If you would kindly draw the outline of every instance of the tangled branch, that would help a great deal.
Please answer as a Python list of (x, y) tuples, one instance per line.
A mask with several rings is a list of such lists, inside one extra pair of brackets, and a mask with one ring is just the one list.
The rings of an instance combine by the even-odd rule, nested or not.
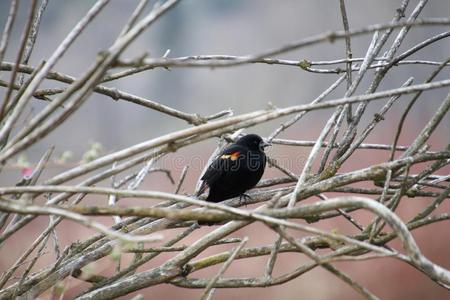
[[(171, 58), (169, 50), (161, 57), (149, 57), (145, 53), (136, 58), (125, 58), (123, 53), (147, 30), (181, 1), (169, 0), (149, 7), (147, 0), (140, 1), (115, 39), (78, 78), (58, 71), (56, 67), (66, 53), (111, 1), (98, 0), (50, 55), (35, 66), (29, 63), (48, 1), (30, 1), (27, 20), (17, 20), (18, 1), (12, 0), (0, 43), (0, 72), (11, 75), (9, 80), (0, 80), (0, 85), (5, 91), (0, 108), (0, 172), (4, 172), (26, 151), (37, 145), (45, 145), (46, 138), (70, 117), (81, 113), (79, 109), (95, 93), (161, 113), (169, 120), (185, 121), (183, 128), (77, 164), (53, 175), (43, 174), (48, 169), (53, 152), (52, 147), (34, 167), (32, 172), (23, 176), (15, 185), (2, 184), (0, 188), (0, 246), (7, 245), (35, 220), (49, 218), (48, 226), (38, 234), (0, 277), (0, 299), (10, 299), (16, 297), (35, 298), (47, 293), (63, 296), (65, 290), (57, 287), (72, 278), (90, 283), (90, 287), (80, 292), (76, 299), (110, 299), (164, 283), (186, 288), (204, 289), (200, 299), (212, 299), (216, 288), (267, 287), (292, 281), (318, 266), (325, 269), (366, 298), (378, 299), (374, 293), (338, 268), (334, 262), (346, 261), (353, 264), (362, 261), (389, 257), (410, 265), (443, 288), (450, 289), (450, 271), (425, 256), (410, 231), (450, 219), (448, 212), (440, 213), (439, 208), (450, 196), (450, 147), (434, 147), (432, 137), (438, 127), (447, 122), (450, 105), (450, 79), (440, 75), (448, 70), (450, 57), (442, 61), (433, 58), (415, 59), (410, 57), (450, 37), (448, 30), (433, 35), (414, 45), (406, 45), (407, 34), (419, 28), (440, 26), (448, 29), (450, 18), (418, 18), (428, 1), (421, 0), (403, 21), (410, 1), (404, 0), (389, 22), (352, 29), (344, 0), (339, 0), (343, 29), (322, 33), (249, 55), (193, 55)], [(259, 63), (268, 68), (288, 67), (322, 76), (341, 75), (319, 95), (306, 103), (281, 108), (273, 104), (248, 113), (236, 114), (230, 109), (204, 115), (186, 112), (154, 100), (114, 88), (117, 80), (159, 68), (229, 68)], [(311, 147), (299, 173), (274, 157), (269, 157), (269, 162), (285, 175), (262, 180), (249, 194), (249, 200), (231, 199), (221, 203), (210, 203), (184, 192), (192, 167), (184, 164), (179, 180), (174, 180), (171, 169), (156, 166), (165, 156), (214, 137), (221, 138), (215, 154), (229, 141), (233, 141), (243, 129), (263, 124), (268, 126), (282, 117), (290, 117), (265, 138), (277, 148), (284, 146)], [(411, 108), (420, 101), (440, 101), (438, 108), (409, 145), (398, 145), (405, 121)], [(330, 116), (314, 141), (280, 137), (305, 116), (321, 109)], [(277, 58), (293, 50), (330, 43), (343, 39), (342, 58), (320, 61)], [(392, 141), (368, 142), (368, 138), (395, 105), (405, 108)], [(404, 79), (404, 85), (378, 90), (392, 69), (411, 65), (429, 68), (429, 75), (423, 83), (413, 76)], [(251, 277), (227, 277), (224, 272), (236, 261), (265, 256), (267, 264), (262, 275)], [(58, 238), (57, 230), (66, 219), (95, 231), (84, 241), (71, 240), (65, 247)], [(249, 246), (250, 234), (242, 238), (234, 236), (237, 231), (252, 224), (269, 229), (275, 237), (274, 242), (257, 247)], [(342, 166), (362, 151), (385, 151), (387, 160), (348, 170)], [(273, 275), (278, 255), (290, 252), (306, 256), (311, 261), (297, 262), (296, 269)], [(163, 172), (174, 186), (172, 193), (159, 190), (144, 190), (140, 185), (155, 172)], [(430, 202), (409, 220), (401, 218), (397, 208), (401, 203), (421, 197)], [(16, 60), (5, 61), (13, 25), (25, 22)], [(357, 234), (331, 232), (319, 228), (321, 221), (330, 219), (350, 222)], [(113, 274), (99, 274), (88, 267), (110, 255), (117, 267)], [(363, 57), (352, 57), (355, 50), (354, 37), (372, 34)], [(201, 228), (197, 221), (213, 222), (217, 225), (190, 243), (179, 244)], [(210, 278), (194, 278), (194, 272), (221, 264), (221, 268)], [(238, 244), (228, 251), (197, 257), (215, 245)], [(40, 101), (43, 108), (33, 113), (26, 122), (20, 122), (33, 101)], [(351, 213), (366, 210), (373, 219), (367, 225)], [(445, 99), (431, 99), (423, 96), (433, 90), (446, 91)], [(108, 197), (108, 205), (93, 205), (87, 201), (100, 195)], [(55, 260), (43, 260), (45, 250), (53, 240)], [(124, 198), (144, 200), (147, 205), (118, 205)], [(382, 106), (374, 116), (368, 116), (367, 109), (380, 102)], [(401, 250), (386, 244), (395, 239), (401, 240)], [(341, 82), (346, 82), (344, 95), (336, 95)], [(133, 256), (132, 261), (123, 265), (120, 258), (126, 255)], [(162, 262), (156, 258), (161, 254), (171, 255)], [(401, 46), (408, 47), (403, 53), (398, 53)], [(151, 262), (144, 271), (137, 269)], [(307, 235), (301, 238), (295, 236), (300, 232)], [(108, 179), (112, 187), (103, 185)], [(105, 221), (113, 218), (113, 225)], [(36, 262), (47, 262), (44, 267)]]

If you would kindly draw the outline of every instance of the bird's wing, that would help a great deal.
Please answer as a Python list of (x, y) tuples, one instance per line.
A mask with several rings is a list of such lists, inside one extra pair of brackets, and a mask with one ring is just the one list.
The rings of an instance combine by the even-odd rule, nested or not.
[(241, 146), (234, 144), (225, 148), (217, 158), (213, 160), (213, 161), (208, 168), (204, 174), (201, 179), (209, 185), (211, 185), (218, 180), (225, 174), (226, 168), (230, 168), (230, 164), (237, 160), (239, 156), (243, 150)]

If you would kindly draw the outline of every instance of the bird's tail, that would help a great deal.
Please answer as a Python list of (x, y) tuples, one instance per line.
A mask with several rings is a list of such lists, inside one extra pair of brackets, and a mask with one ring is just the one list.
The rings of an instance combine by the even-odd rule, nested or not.
[(207, 188), (207, 185), (205, 181), (203, 181), (200, 187), (196, 193), (195, 192), (195, 197), (199, 197), (200, 195), (204, 193)]

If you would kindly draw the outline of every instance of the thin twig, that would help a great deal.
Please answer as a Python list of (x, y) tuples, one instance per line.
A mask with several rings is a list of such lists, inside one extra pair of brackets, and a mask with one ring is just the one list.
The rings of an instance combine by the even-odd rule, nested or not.
[(226, 262), (224, 263), (216, 275), (211, 279), (206, 287), (204, 292), (200, 298), (201, 300), (210, 299), (211, 299), (212, 295), (214, 292), (214, 286), (215, 284), (228, 268), (234, 260), (236, 256), (239, 252), (245, 245), (249, 239), (248, 237), (244, 237), (238, 246), (237, 246), (232, 250), (230, 251), (230, 255)]

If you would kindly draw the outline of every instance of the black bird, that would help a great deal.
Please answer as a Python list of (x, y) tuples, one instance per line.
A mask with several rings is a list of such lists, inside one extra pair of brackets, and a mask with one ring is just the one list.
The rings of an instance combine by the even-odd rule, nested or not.
[(255, 134), (249, 134), (240, 138), (233, 144), (228, 145), (210, 165), (201, 179), (203, 182), (198, 195), (199, 195), (205, 190), (207, 185), (209, 188), (209, 194), (205, 201), (216, 202), (220, 202), (235, 197), (244, 195), (245, 191), (255, 186), (259, 181), (263, 175), (266, 163), (266, 156), (264, 152), (264, 148), (269, 145), (259, 136)]

